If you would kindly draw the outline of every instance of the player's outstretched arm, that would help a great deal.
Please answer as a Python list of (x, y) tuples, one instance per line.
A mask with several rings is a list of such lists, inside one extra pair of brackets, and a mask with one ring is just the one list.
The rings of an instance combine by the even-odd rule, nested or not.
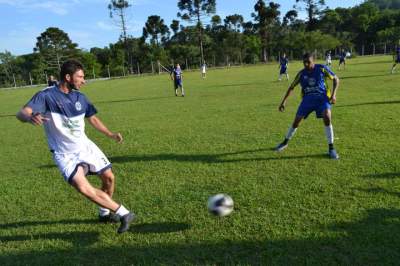
[(16, 114), (16, 118), (20, 121), (25, 123), (28, 122), (32, 123), (33, 125), (37, 125), (39, 126), (43, 124), (45, 122), (49, 120), (48, 118), (44, 117), (39, 113), (37, 114), (33, 114), (33, 112), (32, 108), (28, 107), (24, 107)]
[(284, 112), (287, 100), (290, 96), (295, 87), (299, 84), (300, 80), (300, 72), (299, 72), (293, 82), (288, 89), (279, 107), (279, 111)]
[(89, 123), (97, 130), (102, 133), (108, 137), (113, 139), (120, 143), (123, 141), (122, 135), (119, 133), (114, 133), (109, 130), (97, 116), (93, 115), (88, 118)]

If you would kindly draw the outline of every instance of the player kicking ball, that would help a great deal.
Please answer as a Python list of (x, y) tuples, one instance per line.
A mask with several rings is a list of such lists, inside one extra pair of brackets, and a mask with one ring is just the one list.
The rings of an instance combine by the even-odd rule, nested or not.
[[(97, 111), (85, 95), (79, 91), (85, 83), (83, 67), (81, 63), (75, 60), (69, 60), (62, 65), (60, 73), (60, 84), (49, 87), (35, 94), (31, 100), (18, 112), (17, 117), (21, 122), (28, 122), (37, 126), (43, 125), (47, 136), (48, 144), (54, 160), (65, 180), (84, 196), (99, 206), (99, 221), (104, 222), (121, 222), (117, 233), (122, 233), (127, 231), (131, 222), (135, 219), (135, 215), (123, 206), (112, 199), (115, 185), (115, 178), (111, 168), (111, 164), (103, 153), (85, 134), (85, 118), (94, 128), (108, 137), (120, 143), (123, 139), (120, 133), (114, 133), (109, 130), (96, 115)], [(94, 188), (85, 177), (89, 174), (97, 174), (103, 183), (101, 189)]]
[(176, 64), (176, 66), (171, 72), (170, 77), (171, 75), (171, 80), (174, 82), (175, 96), (178, 96), (178, 90), (180, 87), (181, 91), (181, 96), (184, 97), (185, 95), (182, 79), (182, 72), (181, 68), (179, 64)]
[[(299, 72), (293, 82), (290, 86), (279, 107), (279, 111), (284, 112), (287, 100), (292, 93), (295, 87), (299, 84), (301, 85), (303, 98), (296, 115), (295, 119), (286, 136), (284, 141), (275, 148), (276, 151), (282, 151), (288, 147), (288, 144), (296, 132), (301, 122), (308, 117), (315, 110), (317, 118), (322, 118), (325, 125), (325, 130), (329, 146), (329, 150), (328, 154), (331, 159), (340, 159), (334, 147), (334, 136), (333, 127), (331, 121), (331, 104), (336, 104), (336, 95), (339, 84), (339, 78), (326, 66), (318, 64), (315, 64), (313, 55), (308, 53), (303, 56), (304, 69)], [(325, 83), (327, 78), (333, 81), (333, 88), (332, 93)]]
[(395, 71), (397, 64), (400, 64), (400, 46), (398, 46), (395, 52), (394, 59), (394, 63), (391, 70), (391, 74), (394, 74), (395, 72)]

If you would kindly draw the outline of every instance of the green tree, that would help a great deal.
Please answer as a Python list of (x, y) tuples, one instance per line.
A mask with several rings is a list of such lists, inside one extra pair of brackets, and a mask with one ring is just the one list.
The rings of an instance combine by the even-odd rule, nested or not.
[[(297, 4), (301, 2), (304, 3), (306, 12), (307, 12), (307, 30), (310, 31), (315, 30), (318, 22), (318, 19), (321, 13), (323, 8), (325, 5), (325, 0), (296, 0)], [(297, 8), (301, 9), (299, 6)]]
[(198, 32), (199, 45), (200, 49), (201, 61), (204, 62), (204, 58), (203, 35), (203, 20), (204, 18), (216, 13), (216, 0), (178, 0), (178, 7), (181, 12), (178, 12), (177, 16), (188, 22), (192, 23), (196, 23), (196, 27)]
[(76, 56), (77, 52), (77, 44), (72, 42), (67, 33), (58, 28), (51, 27), (46, 29), (37, 39), (36, 47), (34, 48), (34, 52), (38, 52), (43, 58), (47, 65), (47, 67), (50, 71), (55, 69), (58, 70), (61, 68), (61, 64), (68, 58)]
[(143, 29), (143, 37), (145, 40), (150, 37), (150, 40), (152, 44), (156, 44), (158, 47), (161, 43), (166, 44), (164, 43), (168, 40), (169, 34), (169, 30), (168, 26), (164, 24), (164, 20), (159, 16), (154, 15), (150, 16), (149, 16), (147, 20)]

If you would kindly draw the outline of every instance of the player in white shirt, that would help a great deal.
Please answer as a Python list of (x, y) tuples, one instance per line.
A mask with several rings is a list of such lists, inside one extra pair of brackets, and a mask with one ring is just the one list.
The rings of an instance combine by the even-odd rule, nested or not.
[[(77, 60), (69, 60), (62, 65), (60, 73), (60, 84), (45, 89), (37, 93), (33, 97), (18, 113), (17, 117), (20, 121), (39, 126), (43, 125), (46, 133), (49, 148), (58, 167), (65, 180), (69, 183), (79, 192), (99, 206), (99, 221), (122, 222), (117, 233), (123, 233), (129, 229), (129, 224), (135, 219), (135, 215), (123, 206), (112, 199), (114, 190), (115, 178), (111, 168), (111, 164), (103, 152), (85, 135), (85, 118), (95, 129), (121, 144), (123, 139), (120, 133), (113, 133), (106, 127), (96, 115), (97, 110), (80, 90), (81, 86), (85, 84), (83, 66)], [(87, 174), (97, 174), (102, 181), (102, 188), (98, 189), (93, 187), (86, 178)]]
[(206, 72), (207, 66), (204, 62), (201, 68), (202, 72), (202, 77), (203, 79), (206, 78)]

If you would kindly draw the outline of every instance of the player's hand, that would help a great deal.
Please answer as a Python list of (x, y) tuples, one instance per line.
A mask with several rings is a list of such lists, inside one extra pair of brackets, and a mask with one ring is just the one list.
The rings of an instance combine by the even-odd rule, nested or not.
[(43, 116), (39, 113), (38, 114), (32, 115), (30, 119), (30, 123), (36, 126), (40, 126), (47, 121), (49, 121), (49, 118), (47, 118)]
[(115, 140), (116, 142), (121, 143), (122, 143), (123, 139), (122, 135), (119, 133), (113, 133), (111, 136), (111, 138)]
[(336, 104), (336, 96), (333, 95), (330, 99), (330, 103), (332, 104)]
[(279, 111), (282, 112), (286, 111), (285, 110), (285, 105), (283, 102), (279, 107)]

